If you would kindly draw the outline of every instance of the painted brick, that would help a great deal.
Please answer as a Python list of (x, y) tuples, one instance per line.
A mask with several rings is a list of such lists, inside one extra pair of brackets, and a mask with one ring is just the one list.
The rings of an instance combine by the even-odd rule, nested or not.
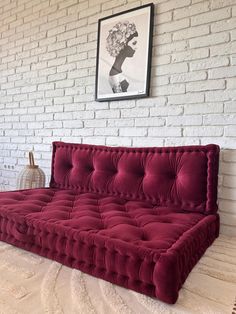
[(149, 97), (148, 99), (142, 98), (137, 100), (136, 103), (137, 108), (142, 107), (148, 108), (147, 107), (164, 106), (166, 104), (167, 98), (165, 97), (154, 97), (156, 98)]
[(182, 135), (182, 129), (179, 127), (150, 127), (148, 130), (148, 134), (149, 136), (162, 137), (170, 137), (168, 136), (175, 137), (181, 137)]
[(191, 18), (191, 25), (197, 25), (209, 23), (223, 19), (230, 18), (231, 11), (230, 13), (230, 8), (224, 8), (226, 9), (221, 9), (205, 13), (201, 14), (198, 15)]
[(235, 5), (235, 1), (233, 0), (215, 0), (211, 3), (212, 9), (218, 9), (226, 6)]
[(215, 102), (213, 103), (196, 104), (186, 105), (184, 107), (184, 112), (187, 114), (197, 114), (214, 113), (223, 113), (224, 108), (224, 104), (222, 103), (217, 103)]
[(65, 48), (66, 47), (66, 43), (65, 41), (61, 41), (61, 42), (54, 43), (50, 45), (48, 45), (48, 50), (49, 52), (54, 51)]
[[(70, 80), (65, 80), (67, 75), (65, 74), (67, 73), (55, 73), (57, 74), (52, 74), (48, 75), (48, 82), (55, 81), (56, 81), (56, 88), (60, 88), (60, 83), (59, 85), (60, 81), (62, 85), (70, 84)], [(68, 81), (69, 83), (66, 82)], [(66, 86), (61, 86), (64, 87)]]
[[(70, 75), (69, 74), (75, 70), (76, 68), (76, 64), (74, 63), (69, 63), (64, 65), (58, 66), (57, 67), (57, 73), (65, 72), (69, 72), (68, 73), (68, 78), (70, 78)], [(78, 75), (74, 75), (72, 74), (71, 76), (72, 78), (79, 77)]]
[(175, 31), (173, 35), (173, 39), (174, 41), (179, 40), (184, 40), (188, 38), (192, 38), (197, 37), (204, 35), (206, 35), (210, 33), (210, 27), (207, 25), (200, 25), (202, 26), (198, 26), (184, 29), (185, 30)]
[(130, 137), (135, 136), (142, 136), (142, 137), (147, 135), (147, 128), (143, 128), (139, 127), (140, 128), (121, 128), (119, 132), (120, 136), (126, 136)]
[(233, 18), (229, 19), (216, 22), (211, 25), (211, 30), (213, 33), (216, 32), (221, 32), (233, 29), (235, 29), (236, 19), (236, 18)]
[(153, 76), (151, 82), (151, 88), (157, 86), (165, 85), (169, 84), (169, 76), (167, 75), (165, 76)]
[(190, 136), (197, 137), (205, 137), (203, 136), (209, 137), (222, 136), (223, 134), (223, 127), (207, 126), (202, 127), (202, 126), (200, 127), (186, 127), (183, 132), (184, 137), (185, 136), (192, 137)]
[(94, 132), (93, 128), (83, 128), (77, 129), (78, 128), (71, 130), (71, 135), (77, 138), (78, 136), (85, 137), (89, 136), (93, 136)]
[[(172, 13), (170, 10), (169, 12), (165, 12), (161, 14), (158, 15), (158, 20), (156, 22), (157, 25), (169, 22), (172, 20)], [(153, 30), (155, 31), (153, 32), (155, 32), (156, 29), (156, 33), (157, 32), (157, 28)]]
[(168, 44), (172, 42), (172, 38), (171, 33), (166, 33), (154, 35), (156, 34), (154, 32), (153, 41), (153, 47), (163, 44)]
[(229, 65), (229, 58), (227, 57), (221, 56), (223, 57), (213, 57), (211, 58), (194, 61), (190, 63), (190, 70), (193, 71), (199, 70), (208, 69), (226, 66)]
[(177, 64), (173, 64), (163, 65), (158, 68), (158, 66), (155, 70), (154, 74), (159, 75), (163, 75), (175, 73), (179, 73), (186, 72), (188, 71), (188, 67), (187, 63), (179, 63)]
[(139, 127), (142, 126), (140, 127), (147, 126), (145, 127), (154, 126), (163, 126), (165, 124), (165, 120), (160, 118), (160, 119), (148, 117), (149, 118), (136, 118), (135, 121), (135, 126)]
[(53, 90), (49, 90), (45, 92), (45, 96), (48, 97), (54, 97), (52, 98), (56, 97), (60, 97), (64, 96), (64, 90), (62, 89), (57, 89)]
[(224, 89), (225, 87), (225, 81), (223, 80), (207, 80), (205, 81), (191, 82), (186, 84), (186, 91), (189, 92), (203, 91), (214, 90)]
[(225, 115), (219, 114), (210, 114), (212, 115), (208, 115), (203, 118), (203, 124), (210, 125), (235, 125), (236, 123), (236, 115), (232, 114), (223, 114)]
[(100, 117), (101, 119), (108, 118), (119, 118), (120, 116), (120, 111), (118, 110), (97, 110), (95, 114), (95, 117), (99, 119)]
[(91, 136), (93, 137), (87, 137), (84, 139), (82, 139), (82, 142), (86, 144), (105, 145), (106, 143), (106, 137), (97, 137)]
[(132, 141), (131, 138), (123, 137), (124, 138), (120, 137), (114, 137), (108, 136), (106, 139), (106, 145), (119, 146), (130, 146), (132, 145)]
[(235, 77), (236, 73), (236, 66), (229, 66), (227, 67), (223, 67), (209, 70), (208, 73), (209, 80), (210, 79), (217, 79), (231, 77)]
[(35, 129), (33, 130), (38, 129), (43, 129), (44, 126), (42, 122), (31, 122), (27, 123), (27, 125), (21, 124), (22, 125), (17, 127), (22, 127), (24, 129), (28, 129), (26, 128), (31, 129)]
[(109, 108), (108, 103), (109, 102), (89, 102), (91, 103), (86, 103), (86, 110), (94, 110), (101, 109), (99, 110), (103, 109), (107, 109)]
[(225, 102), (224, 111), (226, 113), (236, 113), (236, 101), (228, 101), (230, 102)]
[(130, 117), (147, 117), (149, 113), (149, 110), (146, 108), (136, 109), (136, 108), (134, 109), (125, 109), (121, 110), (121, 117), (125, 118)]
[(164, 96), (176, 94), (181, 94), (185, 93), (185, 85), (183, 84), (168, 84), (170, 85), (160, 86), (155, 88), (154, 86), (152, 89), (152, 93), (151, 91), (152, 96)]
[(235, 137), (236, 139), (236, 126), (234, 125), (230, 126), (226, 126), (225, 129), (225, 136)]
[(153, 66), (163, 65), (165, 64), (169, 64), (171, 60), (171, 57), (168, 55), (161, 55), (163, 56), (158, 56), (154, 59), (152, 65), (153, 63)]
[(231, 42), (219, 45), (214, 45), (214, 42), (213, 44), (210, 48), (210, 55), (213, 56), (226, 55), (230, 55), (234, 53), (236, 53), (236, 41)]
[(155, 49), (154, 50), (154, 55), (164, 55), (177, 52), (180, 51), (185, 51), (187, 49), (188, 45), (187, 41), (183, 40), (184, 41), (179, 41), (167, 44), (164, 44), (159, 46)]
[(175, 137), (177, 138), (165, 138), (164, 142), (165, 146), (177, 146), (194, 145), (199, 145), (200, 143), (200, 139), (196, 138), (190, 138), (192, 137), (185, 138), (181, 137), (183, 138)]
[[(235, 16), (236, 16), (236, 7), (235, 5), (232, 9), (232, 15)], [(234, 1), (235, 0), (230, 0), (233, 1)], [(233, 3), (234, 3), (235, 2), (233, 2)]]
[(223, 161), (228, 162), (236, 162), (236, 151), (234, 150), (225, 150), (221, 153), (223, 153)]
[(100, 12), (100, 5), (95, 5), (97, 6), (94, 6), (90, 8), (86, 8), (85, 10), (81, 10), (79, 13), (79, 18), (82, 18), (94, 15), (95, 14)]
[(125, 0), (114, 0), (112, 1), (106, 2), (103, 4), (102, 5), (102, 10), (107, 10), (112, 8), (121, 6), (127, 3), (126, 2)]
[(72, 97), (70, 96), (65, 96), (61, 97), (58, 97), (54, 98), (54, 103), (55, 105), (60, 104), (58, 105), (62, 104), (65, 104), (72, 103)]
[(158, 34), (166, 33), (179, 30), (180, 29), (184, 29), (190, 26), (190, 20), (188, 19), (182, 19), (177, 21), (173, 21), (163, 24), (159, 25), (157, 29), (158, 29)]
[(184, 73), (173, 75), (171, 75), (170, 80), (171, 83), (190, 82), (193, 81), (205, 80), (207, 77), (207, 73), (202, 71), (198, 71), (200, 72), (190, 72)]
[[(84, 10), (88, 8), (88, 1), (85, 1), (81, 2), (76, 4), (78, 5), (74, 5), (68, 8), (68, 15), (69, 15), (80, 12), (82, 10)], [(76, 2), (78, 2), (77, 0)]]
[(107, 122), (107, 126), (110, 127), (130, 127), (135, 125), (135, 123), (134, 119), (109, 119)]
[(236, 194), (234, 193), (235, 189), (225, 188), (227, 187), (223, 188), (220, 190), (219, 191), (219, 197), (222, 197), (220, 198), (224, 197), (224, 199), (229, 200), (236, 201)]
[[(83, 126), (83, 122), (78, 120), (67, 120), (59, 123), (63, 123), (63, 128), (82, 128)], [(59, 125), (58, 128), (60, 128)]]
[(94, 130), (94, 135), (97, 136), (118, 136), (118, 128), (98, 128)]
[(212, 34), (191, 39), (189, 41), (190, 48), (208, 47), (209, 46), (218, 44), (223, 43), (225, 43), (229, 41), (229, 34), (224, 32), (222, 33)]
[(224, 91), (210, 91), (205, 93), (205, 96), (206, 102), (215, 102), (226, 101), (231, 100), (231, 96), (229, 92), (226, 90)]
[(195, 125), (202, 125), (202, 116), (198, 115), (192, 115), (194, 116), (188, 115), (190, 116), (187, 115), (183, 116), (175, 116), (167, 117), (167, 126), (181, 126), (190, 125), (194, 126)]
[(64, 57), (60, 57), (62, 58), (56, 58), (48, 61), (47, 65), (48, 67), (52, 67), (62, 65), (66, 63), (66, 58)]
[(199, 3), (184, 7), (184, 8), (174, 10), (173, 14), (173, 18), (176, 19), (180, 19), (191, 16), (196, 15), (198, 15), (209, 10), (209, 5), (207, 1), (206, 1), (202, 3)]
[(143, 138), (139, 137), (135, 138), (135, 136), (132, 140), (133, 146), (142, 147), (160, 147), (164, 146), (164, 140), (160, 138), (156, 137), (157, 138), (145, 137)]
[(204, 102), (204, 94), (202, 93), (185, 93), (187, 94), (180, 95), (168, 96), (168, 103), (171, 104), (183, 104), (196, 103), (200, 103)]
[(135, 101), (133, 100), (126, 100), (128, 101), (123, 102), (125, 101), (115, 101), (110, 103), (110, 108), (113, 109), (113, 108), (115, 109), (130, 108), (134, 108), (135, 106)]
[(235, 29), (230, 32), (231, 34), (231, 40), (234, 41), (236, 40), (236, 29)]
[(166, 106), (164, 107), (160, 107), (150, 108), (150, 116), (162, 117), (163, 116), (181, 115), (183, 112), (183, 107), (177, 106)]
[(172, 0), (167, 2), (161, 3), (158, 5), (158, 12), (163, 13), (161, 12), (171, 11), (171, 10), (180, 8), (190, 5), (191, 1), (189, 0), (180, 0), (177, 2), (174, 0)]
[(79, 112), (74, 112), (73, 114), (73, 118), (77, 120), (84, 119), (93, 119), (95, 115), (93, 111), (77, 111)]
[(196, 49), (191, 49), (181, 52), (176, 52), (172, 54), (172, 62), (180, 62), (199, 59), (205, 58), (209, 56), (209, 49), (207, 48), (198, 48)]
[(84, 121), (84, 125), (86, 128), (103, 127), (101, 128), (106, 127), (106, 120), (102, 119), (96, 119), (98, 120), (93, 119), (91, 120), (86, 120)]
[(224, 212), (233, 213), (235, 213), (236, 207), (236, 202), (235, 202), (228, 200), (224, 200), (220, 199), (219, 202), (219, 208), (223, 210), (224, 208)]

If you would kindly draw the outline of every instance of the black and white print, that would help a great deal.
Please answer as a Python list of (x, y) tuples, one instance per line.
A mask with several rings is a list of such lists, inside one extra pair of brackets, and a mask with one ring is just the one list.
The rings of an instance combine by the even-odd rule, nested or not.
[(152, 23), (153, 5), (149, 4), (138, 8), (121, 13), (99, 20), (97, 58), (96, 81), (96, 100), (100, 101), (144, 97), (148, 96), (149, 90), (151, 51)]

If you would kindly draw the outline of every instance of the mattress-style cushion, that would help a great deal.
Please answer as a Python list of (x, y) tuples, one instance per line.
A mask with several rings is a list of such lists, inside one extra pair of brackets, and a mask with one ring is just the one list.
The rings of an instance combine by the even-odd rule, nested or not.
[(206, 213), (215, 213), (217, 210), (217, 177), (218, 169), (219, 149), (218, 145), (195, 146), (156, 148), (139, 148), (113, 147), (79, 144), (74, 144), (59, 142), (54, 142), (53, 146), (52, 173), (50, 187), (62, 189), (68, 188), (77, 190), (83, 193), (88, 192), (103, 195), (119, 197), (131, 200), (148, 201), (155, 205), (166, 207), (177, 207), (186, 211)]
[(128, 199), (117, 196), (102, 195), (98, 193), (88, 192), (82, 193), (76, 189), (45, 188), (39, 189), (0, 193), (0, 239), (12, 244), (39, 254), (109, 281), (151, 296), (155, 296), (168, 303), (174, 303), (178, 296), (178, 291), (194, 265), (218, 234), (219, 225), (217, 214), (206, 215), (196, 212), (187, 212), (177, 206), (158, 206), (149, 201)]

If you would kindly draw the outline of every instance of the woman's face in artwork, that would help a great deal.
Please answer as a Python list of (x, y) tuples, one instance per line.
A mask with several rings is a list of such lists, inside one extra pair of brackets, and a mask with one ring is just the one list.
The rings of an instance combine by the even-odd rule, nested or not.
[(138, 45), (137, 37), (133, 37), (128, 43), (127, 46), (123, 49), (126, 51), (124, 51), (126, 56), (130, 58), (134, 56), (132, 55), (134, 55), (136, 50), (137, 50), (137, 43)]

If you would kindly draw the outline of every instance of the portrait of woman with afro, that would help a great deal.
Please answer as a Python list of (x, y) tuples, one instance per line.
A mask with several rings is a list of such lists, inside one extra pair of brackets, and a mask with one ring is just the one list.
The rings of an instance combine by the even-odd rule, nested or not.
[(126, 99), (145, 97), (149, 95), (151, 64), (152, 40), (153, 16), (154, 4), (148, 4), (137, 8), (132, 9), (99, 19), (98, 30), (97, 59), (96, 75), (95, 98), (98, 101)]
[(129, 84), (128, 79), (123, 72), (122, 68), (123, 62), (124, 64), (126, 58), (132, 58), (134, 55), (137, 48), (137, 41), (138, 33), (136, 27), (134, 23), (130, 23), (127, 21), (122, 22), (118, 22), (109, 32), (107, 39), (107, 43), (106, 48), (110, 55), (115, 58), (115, 60), (110, 70), (109, 75), (109, 82), (112, 89), (113, 93), (126, 92), (128, 88)]

